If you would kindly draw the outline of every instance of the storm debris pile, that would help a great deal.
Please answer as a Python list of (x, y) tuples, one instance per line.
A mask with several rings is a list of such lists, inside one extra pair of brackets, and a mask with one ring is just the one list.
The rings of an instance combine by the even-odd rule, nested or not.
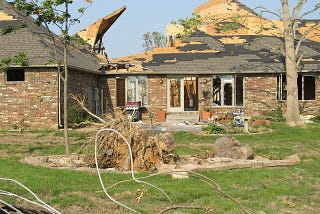
[[(132, 124), (126, 115), (120, 114), (112, 121), (104, 125), (104, 128), (113, 129), (120, 133), (129, 143), (132, 151), (133, 167), (135, 171), (144, 171), (156, 168), (157, 165), (162, 164), (174, 164), (178, 158), (174, 151), (174, 139), (172, 133), (164, 133), (152, 134), (146, 130), (139, 126), (139, 124)], [(121, 136), (114, 132), (106, 130), (100, 133), (97, 140), (98, 144), (97, 148), (97, 156), (99, 168), (114, 168), (121, 171), (126, 171), (131, 170), (129, 150), (127, 145)], [(94, 152), (91, 151), (86, 154), (86, 161), (91, 167), (95, 167)]]

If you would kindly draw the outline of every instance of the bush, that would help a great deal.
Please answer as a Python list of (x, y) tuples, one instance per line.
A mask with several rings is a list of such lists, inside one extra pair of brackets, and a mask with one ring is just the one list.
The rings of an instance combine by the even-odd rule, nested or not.
[(225, 134), (226, 132), (226, 130), (222, 127), (214, 123), (209, 123), (208, 125), (204, 126), (202, 126), (202, 131), (203, 131), (208, 134)]
[(318, 122), (316, 123), (320, 122), (320, 114), (319, 114), (315, 116), (310, 119), (311, 121), (316, 122)]
[(283, 122), (285, 121), (285, 117), (283, 116), (282, 109), (283, 108), (279, 107), (266, 113), (265, 116), (269, 118), (273, 121), (278, 122)]
[(68, 106), (68, 123), (73, 123), (78, 124), (85, 121), (93, 121), (93, 118), (88, 116), (81, 108), (79, 105)]

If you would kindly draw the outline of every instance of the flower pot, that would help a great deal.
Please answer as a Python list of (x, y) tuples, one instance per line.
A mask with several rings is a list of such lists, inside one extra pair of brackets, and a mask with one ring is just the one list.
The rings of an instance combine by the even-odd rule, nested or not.
[(259, 125), (263, 125), (264, 124), (264, 120), (260, 119), (256, 119), (255, 121), (254, 119), (254, 125), (257, 125), (255, 126)]
[(166, 112), (164, 111), (158, 111), (157, 114), (157, 122), (165, 122), (166, 120)]
[(265, 120), (265, 125), (268, 126), (272, 125), (271, 124), (271, 121), (268, 119)]
[(201, 114), (201, 120), (204, 121), (208, 121), (210, 119), (211, 115), (211, 113), (206, 111), (203, 111)]

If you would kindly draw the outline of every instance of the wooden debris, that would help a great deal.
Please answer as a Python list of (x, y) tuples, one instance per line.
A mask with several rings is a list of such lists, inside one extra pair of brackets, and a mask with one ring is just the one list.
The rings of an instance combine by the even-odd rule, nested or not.
[[(126, 138), (130, 144), (133, 158), (133, 166), (135, 171), (143, 171), (157, 168), (156, 165), (163, 164), (174, 164), (178, 158), (174, 151), (174, 139), (172, 133), (162, 133), (153, 135), (138, 125), (131, 124), (126, 114), (118, 114), (115, 119), (104, 125), (104, 128), (112, 129), (116, 130)], [(121, 171), (127, 171), (131, 169), (129, 151), (128, 146), (120, 136), (114, 132), (110, 131), (103, 131), (98, 137), (98, 163), (100, 168), (115, 168)], [(95, 167), (94, 154), (92, 151), (87, 153), (86, 157), (86, 161), (91, 167)]]

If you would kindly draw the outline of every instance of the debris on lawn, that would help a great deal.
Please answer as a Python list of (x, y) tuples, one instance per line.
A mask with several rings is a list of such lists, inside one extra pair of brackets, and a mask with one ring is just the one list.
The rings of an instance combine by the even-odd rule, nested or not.
[[(118, 115), (115, 119), (110, 122), (105, 124), (104, 128), (112, 129), (122, 134), (128, 141), (132, 150), (133, 166), (135, 171), (144, 171), (154, 169), (159, 164), (175, 164), (178, 158), (174, 151), (174, 139), (172, 133), (164, 133), (152, 134), (141, 127), (137, 124), (132, 124), (126, 115)], [(121, 171), (126, 171), (130, 170), (130, 159), (128, 147), (124, 141), (117, 133), (109, 131), (103, 131), (98, 137), (98, 162), (99, 168), (115, 168)], [(86, 155), (86, 161), (90, 167), (95, 167), (94, 152), (88, 148)], [(92, 144), (88, 146), (92, 148)]]

